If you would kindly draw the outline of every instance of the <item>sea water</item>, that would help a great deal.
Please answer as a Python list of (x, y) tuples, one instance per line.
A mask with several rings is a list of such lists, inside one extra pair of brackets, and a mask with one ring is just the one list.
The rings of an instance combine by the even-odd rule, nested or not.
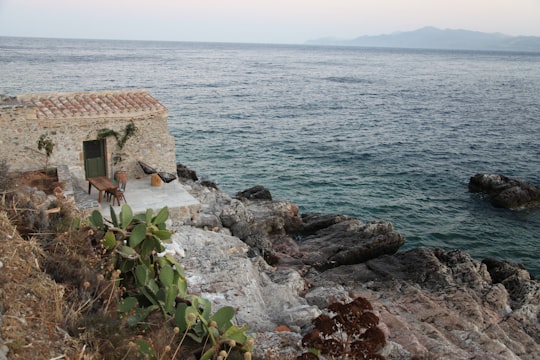
[(466, 250), (476, 258), (495, 257), (521, 263), (536, 276), (540, 276), (540, 210), (511, 211), (492, 207), (484, 197), (467, 192), (469, 177), (479, 172), (498, 173), (526, 180), (540, 186), (540, 53), (526, 53), (416, 50), (310, 46), (40, 39), (0, 38), (0, 93), (6, 94), (133, 89), (147, 89), (169, 109), (169, 130), (175, 136), (177, 161), (195, 170), (201, 178), (212, 180), (225, 192), (232, 194), (255, 185), (265, 185), (276, 199), (286, 199), (298, 204), (302, 212), (337, 213), (354, 216), (364, 221), (387, 220), (393, 223), (395, 230), (407, 236), (405, 248), (424, 246)]

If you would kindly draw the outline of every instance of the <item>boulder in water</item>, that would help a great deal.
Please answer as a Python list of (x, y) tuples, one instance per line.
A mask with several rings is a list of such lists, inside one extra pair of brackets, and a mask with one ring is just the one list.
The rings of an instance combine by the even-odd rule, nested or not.
[(514, 179), (498, 174), (476, 174), (470, 178), (469, 185), (469, 191), (476, 193), (484, 193), (489, 196), (492, 204), (497, 207), (506, 208), (514, 210), (518, 210), (540, 206), (540, 188), (524, 180)]

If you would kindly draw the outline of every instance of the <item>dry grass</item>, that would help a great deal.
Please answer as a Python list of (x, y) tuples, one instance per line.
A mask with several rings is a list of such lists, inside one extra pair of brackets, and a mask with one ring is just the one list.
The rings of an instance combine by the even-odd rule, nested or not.
[(10, 350), (10, 359), (24, 359), (35, 358), (36, 354), (49, 359), (63, 355), (69, 358), (75, 358), (75, 354), (82, 352), (82, 346), (74, 339), (67, 335), (66, 331), (58, 325), (65, 323), (63, 298), (65, 292), (65, 288), (51, 279), (48, 275), (44, 273), (40, 264), (46, 256), (34, 237), (26, 241), (18, 233), (8, 217), (6, 211), (0, 211), (0, 260), (3, 266), (0, 272), (0, 303), (3, 305), (1, 335)]
[[(9, 349), (8, 359), (141, 359), (135, 342), (143, 340), (151, 344), (155, 350), (157, 359), (171, 359), (181, 337), (174, 333), (172, 321), (166, 321), (160, 312), (147, 317), (145, 327), (130, 328), (117, 315), (116, 306), (122, 292), (111, 280), (113, 266), (99, 243), (103, 235), (81, 224), (74, 202), (64, 199), (55, 199), (53, 206), (60, 208), (59, 212), (44, 215), (43, 204), (36, 203), (33, 194), (23, 192), (21, 184), (45, 184), (39, 174), (37, 182), (27, 173), (15, 179), (16, 191), (0, 193), (0, 321), (0, 338)], [(184, 348), (177, 354), (176, 359), (192, 359)]]

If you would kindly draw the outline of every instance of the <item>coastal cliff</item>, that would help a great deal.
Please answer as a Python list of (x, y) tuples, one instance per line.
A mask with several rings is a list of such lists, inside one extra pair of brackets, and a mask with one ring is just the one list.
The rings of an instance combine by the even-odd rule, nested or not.
[(259, 187), (232, 197), (222, 192), (212, 183), (199, 183), (192, 179), (180, 179), (202, 205), (201, 213), (192, 219), (192, 223), (176, 227), (175, 241), (185, 249), (184, 263), (194, 291), (202, 294), (219, 305), (228, 304), (238, 309), (237, 319), (248, 324), (256, 339), (256, 358), (292, 359), (301, 352), (301, 339), (312, 327), (311, 322), (333, 301), (348, 301), (360, 295), (372, 303), (387, 338), (387, 344), (381, 352), (387, 359), (536, 359), (540, 349), (540, 327), (538, 321), (540, 310), (540, 283), (519, 265), (496, 259), (476, 260), (462, 250), (445, 251), (437, 248), (416, 248), (399, 252), (405, 239), (386, 221), (364, 223), (358, 219), (340, 215), (299, 214), (297, 205), (287, 201), (273, 200), (269, 191)]

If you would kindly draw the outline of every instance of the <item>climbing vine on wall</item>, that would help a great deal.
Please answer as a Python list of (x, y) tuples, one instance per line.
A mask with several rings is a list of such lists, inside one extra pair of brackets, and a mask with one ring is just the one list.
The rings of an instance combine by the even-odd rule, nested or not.
[(114, 137), (116, 140), (118, 149), (122, 150), (128, 140), (132, 137), (137, 134), (138, 130), (135, 124), (131, 121), (124, 129), (122, 134), (114, 130), (107, 128), (97, 129), (97, 139), (100, 140), (104, 139), (108, 137)]
[[(129, 124), (127, 124), (122, 133), (120, 133), (112, 129), (108, 128), (97, 129), (97, 139), (102, 140), (109, 137), (115, 137), (117, 144), (117, 148), (121, 151), (127, 142), (130, 138), (137, 134), (138, 129), (132, 120)], [(120, 153), (116, 153), (113, 157), (114, 166), (122, 162), (124, 154)]]

